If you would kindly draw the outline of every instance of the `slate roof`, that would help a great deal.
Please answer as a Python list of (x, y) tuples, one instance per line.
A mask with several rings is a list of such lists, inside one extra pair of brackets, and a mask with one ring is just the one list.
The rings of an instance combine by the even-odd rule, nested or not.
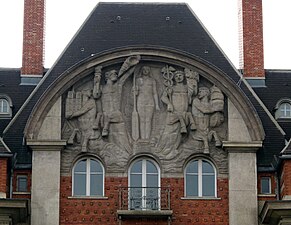
[[(17, 112), (35, 87), (35, 86), (20, 85), (21, 82), (20, 77), (20, 68), (0, 68), (0, 94), (4, 94), (8, 96), (12, 101), (12, 117), (14, 117)], [(14, 149), (13, 150), (17, 152), (18, 150), (17, 146), (22, 146), (22, 140), (23, 134), (15, 131), (14, 126), (12, 130), (11, 128), (11, 133), (14, 137), (15, 142), (17, 141), (17, 145), (13, 144), (9, 146)], [(12, 119), (0, 119), (0, 139), (3, 131), (10, 121)], [(2, 143), (2, 138), (0, 141), (0, 153), (9, 153), (9, 147)], [(30, 158), (30, 154), (25, 153), (25, 158)], [(25, 121), (22, 122), (25, 123)]]
[[(88, 18), (64, 51), (59, 59), (47, 74), (42, 83), (37, 87), (38, 89), (29, 102), (23, 109), (21, 113), (4, 135), (4, 140), (11, 149), (17, 149), (18, 153), (21, 158), (17, 162), (30, 162), (30, 154), (26, 155), (27, 150), (21, 145), (22, 141), (20, 135), (15, 138), (15, 134), (23, 134), (23, 130), (29, 114), (40, 97), (53, 81), (66, 70), (84, 60), (90, 58), (93, 54), (97, 55), (105, 51), (117, 49), (123, 47), (140, 47), (159, 46), (184, 52), (207, 61), (222, 71), (241, 88), (253, 104), (263, 122), (267, 137), (264, 148), (259, 155), (258, 162), (263, 164), (268, 163), (272, 160), (274, 153), (279, 153), (282, 149), (284, 145), (284, 138), (278, 129), (270, 119), (264, 110), (254, 97), (244, 82), (239, 82), (240, 78), (238, 72), (234, 69), (221, 50), (214, 41), (195, 16), (187, 4), (181, 3), (99, 3)], [(274, 138), (276, 138), (276, 150), (272, 145)]]
[[(258, 95), (272, 114), (275, 116), (275, 107), (279, 100), (284, 99), (282, 98), (290, 99), (291, 101), (291, 70), (266, 70), (266, 88), (254, 88), (254, 89)], [(291, 136), (291, 120), (285, 119), (278, 119), (278, 122), (282, 128), (283, 128), (286, 133), (286, 139), (289, 140)]]

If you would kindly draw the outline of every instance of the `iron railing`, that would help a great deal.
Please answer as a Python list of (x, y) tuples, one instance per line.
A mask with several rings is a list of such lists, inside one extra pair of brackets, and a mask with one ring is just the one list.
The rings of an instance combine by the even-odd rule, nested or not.
[(168, 187), (120, 187), (119, 190), (119, 209), (122, 210), (170, 210), (170, 188)]

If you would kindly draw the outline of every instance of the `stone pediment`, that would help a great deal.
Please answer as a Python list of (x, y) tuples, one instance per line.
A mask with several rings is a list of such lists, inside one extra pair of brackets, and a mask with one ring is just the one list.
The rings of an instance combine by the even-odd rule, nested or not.
[(68, 173), (72, 161), (81, 154), (92, 154), (98, 156), (105, 164), (108, 172), (120, 173), (125, 172), (129, 161), (138, 155), (149, 155), (161, 162), (164, 173), (181, 173), (186, 160), (194, 156), (202, 156), (214, 159), (220, 174), (227, 173), (227, 154), (222, 148), (222, 141), (229, 141), (229, 103), (240, 113), (247, 134), (245, 139), (260, 140), (261, 136), (260, 129), (253, 129), (253, 126), (260, 126), (260, 122), (255, 117), (248, 101), (238, 88), (220, 71), (207, 62), (172, 51), (143, 49), (120, 51), (95, 57), (84, 62), (66, 72), (51, 86), (39, 107), (39, 111), (35, 111), (35, 120), (39, 119), (30, 133), (30, 137), (40, 139), (44, 137), (41, 133), (45, 123), (45, 115), (49, 115), (54, 102), (58, 101), (61, 108), (60, 139), (67, 140), (67, 145), (63, 152), (63, 162), (62, 173)]

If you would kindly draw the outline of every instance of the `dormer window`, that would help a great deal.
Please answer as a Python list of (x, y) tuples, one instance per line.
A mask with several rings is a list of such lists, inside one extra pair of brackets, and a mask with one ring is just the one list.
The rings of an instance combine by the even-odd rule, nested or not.
[(276, 105), (275, 110), (276, 110), (275, 115), (276, 119), (291, 119), (291, 99), (283, 99), (279, 101)]
[(3, 95), (1, 96), (0, 94), (0, 118), (11, 118), (12, 114), (12, 103), (11, 99), (7, 96)]

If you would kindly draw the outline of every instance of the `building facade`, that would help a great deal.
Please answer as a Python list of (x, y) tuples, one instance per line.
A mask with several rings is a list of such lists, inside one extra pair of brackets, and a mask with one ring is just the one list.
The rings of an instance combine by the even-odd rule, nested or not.
[[(240, 12), (242, 35), (242, 67), (239, 71), (233, 66), (187, 4), (129, 3), (99, 3), (92, 12), (52, 68), (45, 70), (42, 63), (43, 43), (43, 23), (37, 23), (36, 27), (29, 27), (35, 23), (29, 20), (43, 21), (44, 1), (25, 1), (25, 10), (24, 31), (36, 30), (35, 36), (24, 35), (23, 69), (4, 69), (0, 71), (2, 85), (0, 91), (1, 126), (0, 165), (0, 223), (9, 224), (56, 225), (87, 224), (160, 224), (176, 225), (191, 224), (244, 225), (257, 224), (290, 224), (290, 219), (289, 144), (291, 105), (288, 95), (291, 71), (265, 70), (263, 65), (262, 6), (260, 1), (241, 1)], [(34, 41), (36, 35), (41, 40), (33, 44), (39, 48), (24, 47)], [(17, 91), (10, 90), (13, 84)], [(40, 10), (32, 13), (31, 8)], [(30, 55), (37, 55), (32, 61)], [(258, 59), (249, 57), (254, 54)]]

